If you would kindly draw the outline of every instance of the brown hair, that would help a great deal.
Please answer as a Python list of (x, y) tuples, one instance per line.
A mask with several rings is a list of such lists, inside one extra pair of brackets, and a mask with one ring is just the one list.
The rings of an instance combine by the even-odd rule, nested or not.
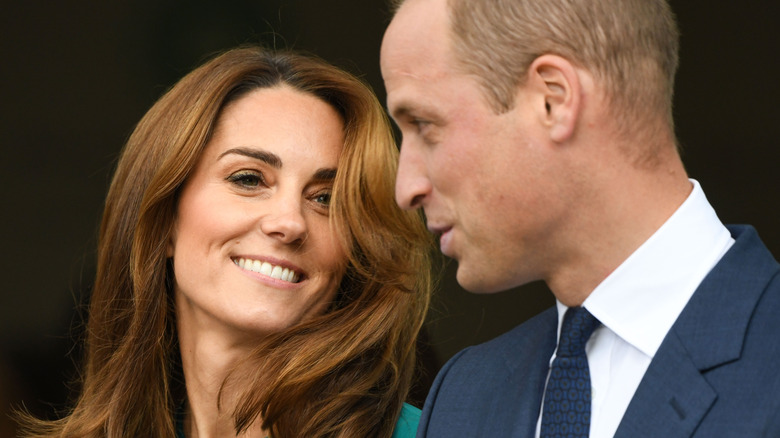
[(333, 106), (345, 120), (345, 141), (333, 190), (330, 223), (347, 251), (349, 264), (336, 301), (326, 313), (263, 341), (255, 356), (248, 358), (234, 377), (248, 379), (233, 416), (239, 433), (259, 418), (274, 437), (306, 436), (389, 437), (407, 394), (415, 364), (415, 340), (427, 310), (431, 287), (429, 250), (431, 241), (419, 213), (401, 211), (395, 204), (393, 194), (397, 152), (385, 113), (371, 90), (358, 79), (314, 57), (250, 47), (225, 52), (187, 75), (160, 99), (141, 120), (125, 146), (108, 193), (100, 232), (97, 275), (90, 305), (82, 392), (71, 414), (55, 423), (27, 419), (29, 436), (175, 436), (175, 413), (185, 399), (175, 326), (170, 269), (166, 256), (166, 244), (173, 229), (179, 192), (211, 136), (223, 107), (251, 90), (285, 84), (318, 97)]
[[(495, 111), (499, 113), (512, 108), (517, 87), (521, 85), (532, 62), (542, 54), (557, 54), (588, 70), (595, 75), (613, 105), (613, 114), (621, 131), (636, 129), (638, 120), (659, 119), (673, 128), (671, 108), (674, 80), (678, 64), (679, 34), (673, 13), (665, 0), (448, 0), (455, 58), (465, 72), (476, 76)], [(396, 11), (404, 0), (391, 0)]]

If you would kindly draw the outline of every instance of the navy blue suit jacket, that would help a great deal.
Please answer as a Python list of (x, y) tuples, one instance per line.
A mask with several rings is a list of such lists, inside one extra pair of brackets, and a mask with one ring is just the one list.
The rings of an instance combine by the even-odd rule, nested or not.
[[(780, 437), (780, 266), (763, 244), (752, 226), (729, 227), (736, 242), (700, 285), (659, 348), (628, 407), (616, 433), (615, 437)], [(440, 371), (426, 400), (417, 437), (534, 437), (550, 358), (556, 346), (557, 319), (556, 308), (551, 308), (498, 338), (459, 352)]]

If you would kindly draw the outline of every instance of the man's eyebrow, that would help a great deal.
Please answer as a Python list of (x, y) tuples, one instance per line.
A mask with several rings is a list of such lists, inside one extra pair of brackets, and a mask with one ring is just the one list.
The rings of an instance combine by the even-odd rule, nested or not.
[(392, 109), (388, 107), (388, 112), (392, 119), (397, 123), (401, 123), (405, 121), (412, 121), (420, 118), (437, 123), (442, 123), (442, 122), (435, 108), (420, 102), (408, 100), (399, 100)]
[(218, 161), (227, 155), (234, 154), (250, 157), (264, 162), (276, 169), (282, 169), (282, 161), (279, 156), (271, 152), (249, 148), (241, 147), (239, 148), (233, 148), (221, 153), (217, 159)]
[(414, 112), (413, 107), (409, 104), (405, 102), (401, 102), (389, 111), (392, 118), (397, 120), (404, 117), (408, 116), (410, 113)]

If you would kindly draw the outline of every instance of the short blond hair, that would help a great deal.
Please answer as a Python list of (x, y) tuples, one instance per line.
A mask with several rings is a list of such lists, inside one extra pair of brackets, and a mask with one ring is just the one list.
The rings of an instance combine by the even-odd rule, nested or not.
[[(679, 33), (674, 15), (666, 0), (447, 0), (451, 22), (452, 46), (456, 60), (465, 72), (477, 78), (489, 102), (498, 114), (513, 108), (516, 89), (522, 85), (532, 61), (544, 54), (556, 54), (591, 72), (605, 91), (618, 127), (623, 132), (634, 131), (648, 120), (662, 120), (673, 132), (672, 103), (675, 76), (678, 65)], [(404, 4), (405, 0), (390, 0), (391, 10), (396, 11)]]
[(542, 54), (557, 54), (590, 71), (603, 88), (612, 105), (619, 126), (627, 128), (646, 117), (665, 117), (671, 129), (673, 125), (671, 110), (675, 73), (678, 65), (679, 34), (674, 16), (666, 0), (469, 0), (448, 0), (452, 23), (453, 46), (457, 60), (467, 72), (477, 76), (491, 103), (499, 113), (513, 107), (515, 91), (526, 77), (528, 66)]

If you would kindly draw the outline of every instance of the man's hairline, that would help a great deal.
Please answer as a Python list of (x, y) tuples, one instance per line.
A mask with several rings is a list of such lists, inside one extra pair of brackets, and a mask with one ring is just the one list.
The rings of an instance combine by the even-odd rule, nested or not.
[[(448, 39), (447, 43), (450, 54), (449, 67), (453, 69), (456, 73), (465, 75), (476, 82), (481, 94), (485, 101), (495, 114), (499, 115), (511, 110), (515, 104), (515, 93), (511, 95), (506, 103), (502, 102), (500, 98), (493, 93), (485, 83), (487, 79), (477, 72), (473, 71), (458, 55), (456, 40), (457, 35), (453, 32), (452, 13), (453, 2), (458, 0), (444, 0), (448, 16), (447, 31)], [(392, 16), (391, 21), (396, 17), (399, 11), (408, 0), (389, 0)], [(514, 90), (515, 92), (525, 84), (525, 78), (522, 78), (516, 82)]]

